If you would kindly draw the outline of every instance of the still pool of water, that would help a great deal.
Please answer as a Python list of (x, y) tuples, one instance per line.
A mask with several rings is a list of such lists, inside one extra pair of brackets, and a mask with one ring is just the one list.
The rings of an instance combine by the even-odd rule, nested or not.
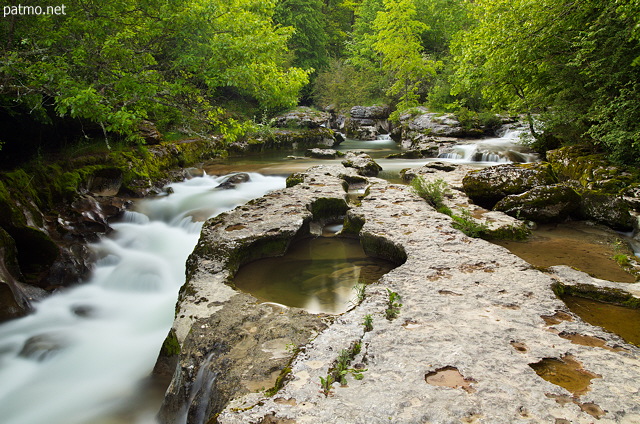
[(366, 256), (358, 240), (338, 237), (321, 237), (313, 239), (304, 239), (292, 245), (285, 256), (258, 260), (245, 265), (236, 274), (234, 282), (238, 289), (252, 294), (262, 301), (273, 302), (289, 306), (302, 308), (315, 313), (341, 313), (347, 310), (357, 296), (353, 287), (360, 283), (370, 283), (376, 281), (383, 275), (395, 267), (391, 262)]
[(629, 343), (640, 346), (640, 326), (637, 325), (640, 321), (640, 310), (615, 305), (575, 296), (564, 296), (562, 299), (572, 312), (579, 316), (585, 321), (593, 325), (601, 327), (606, 330), (618, 335)]
[(613, 258), (616, 253), (615, 247), (619, 237), (616, 233), (604, 227), (592, 225), (582, 222), (567, 222), (569, 223), (540, 225), (527, 241), (522, 242), (497, 240), (494, 243), (505, 247), (518, 256), (535, 266), (544, 267), (559, 265), (571, 266), (598, 278), (619, 282), (634, 283), (636, 278), (624, 270)]

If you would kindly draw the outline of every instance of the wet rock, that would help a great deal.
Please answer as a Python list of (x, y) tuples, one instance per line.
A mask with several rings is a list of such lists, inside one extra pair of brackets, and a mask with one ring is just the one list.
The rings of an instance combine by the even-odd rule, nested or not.
[(629, 231), (633, 229), (633, 219), (630, 213), (629, 204), (621, 196), (607, 193), (597, 190), (586, 190), (582, 192), (582, 199), (578, 213), (579, 217), (595, 221), (603, 224), (620, 231)]
[(529, 164), (507, 164), (488, 167), (481, 170), (469, 172), (463, 179), (463, 188), (466, 194), (476, 203), (490, 209), (500, 200), (506, 196), (523, 193), (537, 186), (549, 185), (557, 182), (549, 164), (543, 163), (533, 163)]
[(34, 336), (28, 339), (19, 353), (19, 356), (29, 359), (32, 359), (41, 362), (50, 359), (59, 351), (65, 347), (66, 343), (62, 340), (60, 335), (50, 334), (44, 334), (42, 335)]
[(275, 123), (278, 128), (307, 128), (309, 129), (323, 127), (329, 127), (328, 123), (330, 119), (330, 114), (326, 112), (317, 110), (307, 107), (299, 107), (294, 110), (290, 111), (275, 118)]
[(345, 155), (344, 153), (333, 149), (326, 149), (312, 148), (314, 149), (309, 149), (305, 152), (305, 156), (318, 159), (334, 159), (338, 157), (341, 157)]
[(363, 153), (357, 154), (351, 152), (347, 152), (342, 162), (343, 166), (356, 169), (357, 173), (363, 176), (376, 176), (383, 168), (375, 162), (369, 155)]
[(494, 210), (501, 211), (506, 213), (511, 216), (540, 223), (561, 222), (568, 218), (580, 205), (580, 195), (572, 188), (562, 185), (550, 185), (546, 186), (539, 186), (520, 194), (506, 196), (495, 205)]
[(233, 189), (239, 184), (250, 181), (250, 176), (246, 173), (238, 173), (232, 175), (228, 177), (221, 183), (214, 189)]
[(138, 126), (138, 132), (143, 139), (144, 139), (146, 144), (151, 145), (159, 144), (163, 139), (162, 135), (158, 130), (153, 122), (145, 120), (142, 120)]
[[(287, 337), (278, 332), (265, 346), (261, 326), (264, 305), (255, 305), (256, 313), (251, 313), (250, 301), (227, 284), (236, 268), (236, 258), (273, 252), (274, 234), (306, 235), (311, 222), (311, 204), (321, 199), (344, 197), (343, 176), (354, 171), (334, 166), (322, 166), (303, 172), (296, 186), (273, 193), (208, 222), (189, 264), (188, 281), (182, 289), (174, 325), (180, 360), (161, 413), (162, 422), (171, 422), (180, 407), (204, 423), (214, 417), (221, 424), (236, 424), (268, 422), (349, 423), (482, 421), (505, 424), (526, 420), (533, 422), (592, 422), (594, 417), (571, 402), (558, 402), (567, 390), (538, 376), (530, 366), (546, 358), (565, 358), (569, 352), (585, 371), (599, 374), (579, 402), (599, 405), (602, 422), (635, 422), (640, 415), (639, 394), (632, 382), (640, 379), (640, 350), (617, 337), (577, 319), (546, 323), (543, 316), (572, 316), (550, 287), (564, 276), (539, 271), (501, 247), (466, 236), (452, 228), (450, 218), (436, 211), (404, 186), (369, 177), (368, 192), (359, 205), (351, 205), (346, 215), (372, 255), (402, 254), (406, 262), (366, 288), (364, 301), (350, 311), (326, 321), (327, 325), (304, 344), (300, 355), (289, 354), (288, 373), (276, 393), (248, 389), (261, 382), (265, 357), (277, 358)], [(330, 384), (325, 388), (320, 387), (343, 350), (359, 342), (361, 349), (350, 364), (365, 364), (361, 380), (347, 374), (347, 385)], [(558, 335), (565, 332), (593, 335), (625, 349), (623, 353), (577, 345)], [(441, 386), (424, 379), (443, 370), (455, 371), (453, 383)], [(385, 319), (390, 291), (401, 297), (396, 319)], [(236, 231), (224, 231), (228, 226), (258, 218), (262, 218)], [(363, 332), (363, 320), (371, 317), (372, 330)], [(255, 246), (243, 251), (249, 241)], [(460, 170), (442, 171), (452, 175)], [(217, 334), (218, 324), (224, 337)]]

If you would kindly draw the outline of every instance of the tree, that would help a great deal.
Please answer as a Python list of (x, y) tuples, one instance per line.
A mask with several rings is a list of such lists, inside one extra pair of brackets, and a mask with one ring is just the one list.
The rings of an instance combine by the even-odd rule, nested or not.
[(70, 0), (65, 3), (67, 15), (14, 16), (0, 22), (0, 33), (5, 41), (0, 48), (0, 104), (8, 114), (12, 106), (19, 106), (44, 122), (61, 117), (69, 117), (97, 123), (107, 132), (133, 136), (138, 121), (149, 118), (169, 125), (195, 116), (202, 122), (214, 125), (222, 123), (224, 96), (252, 98), (260, 107), (273, 109), (290, 107), (296, 103), (299, 90), (307, 81), (308, 72), (287, 66), (284, 55), (291, 28), (273, 26), (274, 2), (249, 0), (122, 0), (115, 2), (91, 0)]
[[(640, 161), (640, 145), (638, 138), (640, 112), (630, 99), (637, 95), (640, 70), (634, 63), (640, 52), (637, 33), (638, 14), (629, 13), (637, 10), (637, 0), (619, 0), (615, 2), (602, 2), (595, 0), (477, 0), (471, 4), (477, 24), (471, 31), (459, 33), (454, 42), (454, 54), (457, 65), (453, 92), (461, 93), (479, 90), (496, 108), (529, 115), (532, 130), (540, 142), (550, 137), (563, 142), (585, 141), (604, 148), (615, 158), (635, 162)], [(537, 116), (543, 131), (533, 126), (533, 115)]]
[(416, 9), (413, 0), (384, 0), (384, 11), (378, 12), (373, 24), (376, 31), (374, 49), (382, 55), (382, 68), (394, 79), (388, 90), (388, 94), (398, 99), (397, 109), (401, 110), (418, 105), (418, 97), (417, 93), (418, 85), (424, 79), (435, 74), (435, 62), (421, 55), (423, 49), (420, 40), (421, 34), (428, 29), (426, 25), (416, 19)]

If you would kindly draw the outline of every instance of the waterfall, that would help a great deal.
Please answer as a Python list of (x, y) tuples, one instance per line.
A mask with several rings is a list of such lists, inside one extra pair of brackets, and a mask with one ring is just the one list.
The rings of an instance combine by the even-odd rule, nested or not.
[[(91, 247), (99, 258), (89, 281), (75, 287), (63, 290), (35, 305), (35, 312), (28, 316), (0, 325), (0, 419), (4, 424), (93, 424), (103, 422), (116, 423), (110, 417), (135, 408), (142, 383), (153, 367), (161, 345), (172, 323), (177, 293), (184, 280), (186, 259), (195, 246), (204, 220), (271, 191), (285, 186), (285, 178), (251, 173), (249, 181), (225, 190), (215, 188), (226, 178), (205, 176), (170, 185), (172, 194), (137, 202), (136, 211), (126, 212), (121, 222), (113, 225), (115, 231)], [(154, 410), (122, 417), (122, 424), (152, 422)]]

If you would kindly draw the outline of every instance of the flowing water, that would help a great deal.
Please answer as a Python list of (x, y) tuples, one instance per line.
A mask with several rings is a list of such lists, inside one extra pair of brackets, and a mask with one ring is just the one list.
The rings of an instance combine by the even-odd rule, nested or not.
[[(93, 246), (99, 258), (92, 276), (86, 283), (60, 292), (35, 305), (35, 314), (0, 325), (0, 421), (4, 424), (125, 424), (153, 422), (162, 389), (156, 389), (155, 398), (147, 380), (161, 345), (172, 323), (177, 293), (184, 280), (185, 261), (196, 243), (203, 220), (285, 185), (284, 176), (316, 164), (332, 162), (297, 157), (287, 158), (281, 151), (257, 157), (212, 163), (206, 170), (210, 174), (225, 174), (232, 171), (259, 172), (268, 175), (251, 174), (251, 181), (229, 190), (215, 190), (223, 178), (206, 176), (171, 185), (173, 194), (138, 202), (135, 211), (127, 212), (122, 222), (113, 225), (114, 232)], [(400, 169), (418, 166), (436, 160), (463, 162), (474, 159), (447, 158), (414, 160), (383, 159), (386, 155), (399, 151), (397, 145), (386, 136), (374, 141), (346, 140), (339, 149), (365, 151), (378, 160), (385, 170), (381, 176), (395, 180)], [(344, 271), (351, 274), (349, 285), (358, 272)]]
[[(37, 304), (35, 314), (0, 325), (0, 421), (5, 424), (41, 424), (112, 423), (119, 412), (130, 407), (131, 402), (142, 402), (136, 396), (154, 364), (161, 345), (172, 323), (177, 293), (184, 280), (185, 262), (197, 242), (203, 218), (220, 213), (285, 185), (284, 178), (251, 174), (251, 181), (230, 190), (214, 190), (223, 179), (206, 176), (171, 185), (174, 194), (140, 202), (136, 212), (128, 212), (123, 222), (113, 225), (115, 232), (92, 247), (100, 257), (90, 281), (55, 295)], [(152, 422), (158, 405), (150, 405), (148, 409), (122, 419), (123, 423)]]

